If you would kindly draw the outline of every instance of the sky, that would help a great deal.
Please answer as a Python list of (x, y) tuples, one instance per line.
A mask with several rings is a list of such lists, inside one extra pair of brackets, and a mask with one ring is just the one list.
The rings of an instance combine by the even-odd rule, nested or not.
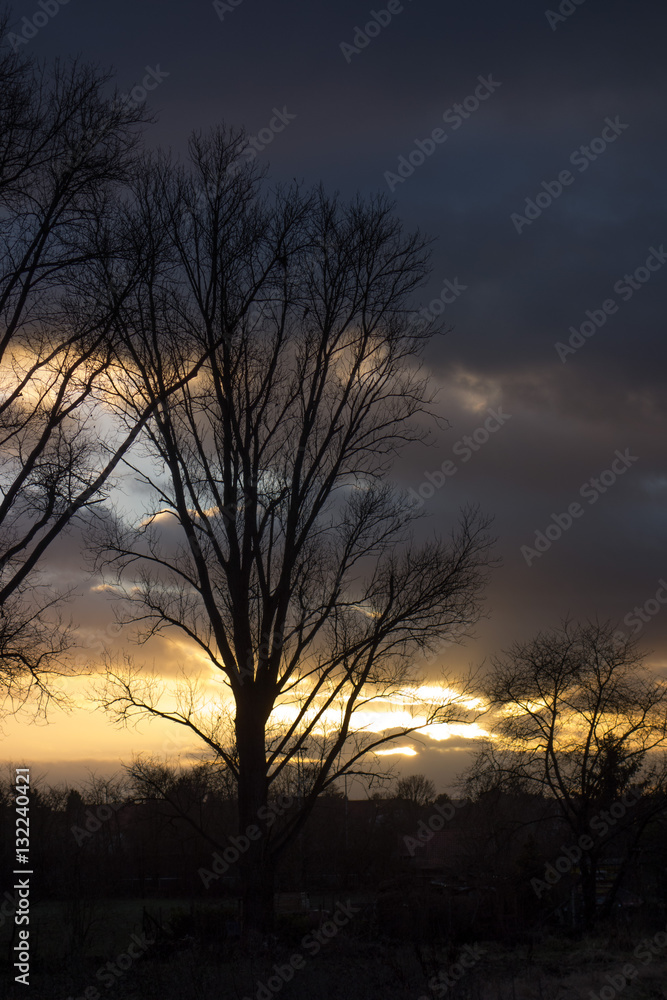
[[(396, 463), (395, 477), (427, 514), (424, 530), (448, 533), (462, 504), (474, 502), (492, 517), (503, 566), (494, 572), (477, 638), (425, 667), (428, 675), (481, 663), (508, 646), (568, 617), (614, 619), (622, 630), (639, 638), (657, 675), (667, 674), (667, 492), (664, 304), (667, 270), (665, 199), (665, 8), (647, 0), (564, 0), (550, 8), (534, 2), (438, 4), (421, 0), (371, 4), (341, 0), (335, 4), (233, 0), (226, 2), (59, 1), (16, 0), (13, 43), (43, 59), (75, 55), (115, 70), (121, 92), (147, 95), (157, 119), (145, 141), (183, 151), (189, 132), (225, 122), (246, 127), (271, 180), (319, 183), (343, 196), (389, 194), (406, 229), (420, 229), (434, 239), (432, 275), (418, 303), (448, 329), (429, 346), (426, 359), (439, 395), (438, 412), (450, 422), (429, 447), (415, 446)], [(70, 716), (56, 711), (46, 727), (9, 720), (4, 727), (2, 758), (36, 762), (51, 781), (78, 778), (89, 768), (110, 771), (142, 749), (169, 755), (187, 750), (183, 737), (155, 724), (120, 733), (88, 703)], [(102, 641), (120, 646), (108, 598), (83, 571), (75, 547), (63, 539), (49, 554), (45, 566), (81, 586), (74, 614), (92, 663)], [(468, 759), (469, 739), (456, 735), (401, 743), (413, 752), (395, 757), (404, 773), (424, 772), (444, 789)], [(165, 641), (140, 654), (169, 674), (189, 653)]]

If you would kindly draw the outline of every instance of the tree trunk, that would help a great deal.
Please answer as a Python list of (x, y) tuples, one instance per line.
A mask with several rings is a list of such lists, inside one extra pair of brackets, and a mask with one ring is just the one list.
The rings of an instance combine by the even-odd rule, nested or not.
[(261, 713), (249, 697), (249, 705), (237, 705), (236, 728), (239, 773), (238, 797), (239, 837), (243, 838), (243, 851), (239, 864), (242, 886), (242, 931), (245, 938), (260, 934), (264, 936), (272, 929), (275, 885), (275, 867), (269, 850), (268, 835), (270, 825), (267, 807), (267, 790), (265, 743), (265, 724)]
[(247, 863), (241, 867), (242, 885), (242, 936), (247, 940), (259, 935), (263, 937), (273, 929), (275, 878), (275, 868), (267, 858), (254, 857), (250, 850), (246, 856)]

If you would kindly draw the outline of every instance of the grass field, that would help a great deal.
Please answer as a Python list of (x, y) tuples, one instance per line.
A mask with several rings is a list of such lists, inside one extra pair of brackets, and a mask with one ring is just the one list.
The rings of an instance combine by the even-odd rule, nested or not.
[[(243, 951), (234, 935), (234, 903), (195, 904), (168, 900), (105, 900), (89, 904), (42, 903), (31, 910), (31, 984), (27, 990), (6, 978), (0, 996), (13, 1000), (99, 1000), (103, 998), (130, 1000), (270, 1000), (421, 1000), (594, 1000), (667, 1000), (667, 948), (655, 931), (630, 930), (621, 937), (613, 932), (575, 941), (545, 935), (513, 947), (489, 941), (428, 948), (376, 936), (362, 899), (357, 899), (357, 914), (327, 937), (305, 914), (281, 916), (274, 937), (251, 955)], [(7, 957), (11, 925), (7, 921), (0, 933), (0, 946)]]

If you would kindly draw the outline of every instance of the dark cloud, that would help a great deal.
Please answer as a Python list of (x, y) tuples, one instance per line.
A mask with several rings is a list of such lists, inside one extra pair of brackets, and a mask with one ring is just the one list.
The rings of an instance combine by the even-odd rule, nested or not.
[[(345, 195), (389, 189), (384, 175), (442, 124), (443, 112), (473, 93), (479, 76), (491, 75), (502, 84), (455, 130), (393, 192), (401, 218), (436, 237), (433, 274), (419, 304), (437, 300), (446, 278), (468, 286), (441, 316), (452, 331), (432, 343), (426, 358), (443, 389), (440, 409), (451, 425), (430, 449), (415, 449), (396, 466), (401, 485), (416, 490), (449, 457), (456, 442), (483, 424), (489, 408), (503, 407), (512, 417), (424, 505), (431, 515), (423, 531), (448, 531), (459, 505), (472, 499), (493, 515), (504, 562), (489, 590), (490, 619), (481, 625), (479, 642), (451, 655), (457, 665), (480, 660), (512, 640), (557, 623), (563, 614), (622, 618), (650, 598), (667, 572), (664, 294), (667, 264), (625, 299), (615, 284), (644, 265), (651, 249), (667, 244), (664, 179), (667, 144), (662, 123), (665, 99), (664, 8), (650, 1), (586, 0), (552, 30), (543, 5), (523, 0), (439, 5), (412, 0), (348, 63), (341, 49), (384, 3), (342, 2), (330, 5), (244, 0), (220, 19), (212, 4), (104, 2), (65, 6), (29, 45), (40, 57), (74, 53), (117, 67), (121, 90), (137, 84), (151, 65), (170, 73), (151, 96), (160, 118), (147, 140), (183, 149), (188, 130), (224, 120), (258, 131), (283, 107), (296, 116), (260, 155), (275, 179), (322, 180)], [(602, 472), (627, 447), (639, 460), (529, 568), (519, 550), (578, 497), (583, 483)], [(510, 217), (568, 168), (574, 181), (519, 234)], [(611, 298), (619, 308), (564, 363), (556, 349)], [(570, 162), (571, 153), (596, 138), (615, 117), (628, 126), (581, 172)], [(103, 632), (111, 614), (103, 595), (88, 590), (76, 610), (87, 628)], [(667, 659), (667, 612), (648, 620), (640, 634), (659, 665)], [(465, 748), (450, 741), (428, 746), (415, 769), (437, 771), (449, 753), (455, 764)], [(63, 541), (46, 564), (78, 577), (73, 545)]]

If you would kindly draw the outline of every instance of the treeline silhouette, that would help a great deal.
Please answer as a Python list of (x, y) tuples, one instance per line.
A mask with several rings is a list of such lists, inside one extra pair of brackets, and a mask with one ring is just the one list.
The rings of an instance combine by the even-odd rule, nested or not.
[[(365, 799), (347, 800), (339, 789), (321, 797), (294, 845), (287, 851), (277, 872), (276, 923), (291, 915), (312, 916), (347, 893), (363, 899), (377, 935), (406, 940), (498, 940), (510, 943), (528, 940), (538, 931), (580, 932), (584, 927), (580, 862), (588, 843), (576, 844), (550, 800), (540, 795), (491, 789), (468, 799), (437, 795), (431, 783), (416, 775)], [(41, 784), (31, 791), (31, 859), (39, 887), (37, 900), (76, 904), (62, 910), (73, 940), (85, 936), (80, 909), (110, 899), (142, 900), (149, 909), (177, 899), (190, 905), (212, 904), (229, 918), (224, 932), (234, 937), (241, 885), (237, 865), (244, 848), (233, 789), (225, 788), (212, 769), (200, 766), (191, 769), (161, 768), (162, 794), (149, 794), (128, 779), (93, 780), (86, 789)], [(598, 812), (591, 823), (590, 838), (600, 856), (597, 891), (598, 918), (626, 922), (636, 915), (657, 922), (667, 902), (667, 842), (665, 837), (664, 792), (657, 790), (634, 794), (630, 791)], [(7, 781), (1, 790), (2, 860), (5, 872), (12, 869), (13, 789)], [(276, 820), (298, 806), (297, 796), (285, 794), (275, 801)], [(3, 915), (9, 916), (11, 893), (5, 893)], [(637, 826), (642, 825), (642, 837), (636, 844)]]

